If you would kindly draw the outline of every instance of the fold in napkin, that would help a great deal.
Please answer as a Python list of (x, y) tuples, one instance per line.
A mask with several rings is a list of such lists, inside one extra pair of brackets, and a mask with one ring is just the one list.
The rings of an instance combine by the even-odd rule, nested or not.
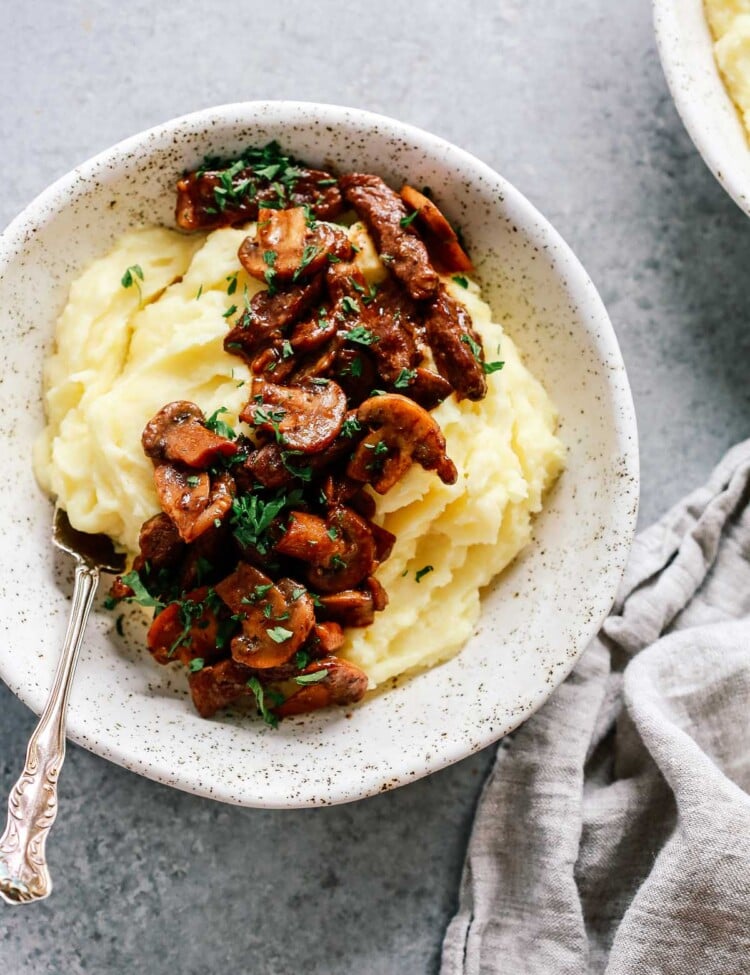
[(750, 440), (730, 450), (709, 481), (637, 538), (614, 610), (574, 671), (540, 712), (501, 745), (479, 804), (461, 885), (459, 907), (444, 940), (441, 975), (582, 975), (599, 972), (608, 975), (736, 975), (750, 972), (750, 634)]

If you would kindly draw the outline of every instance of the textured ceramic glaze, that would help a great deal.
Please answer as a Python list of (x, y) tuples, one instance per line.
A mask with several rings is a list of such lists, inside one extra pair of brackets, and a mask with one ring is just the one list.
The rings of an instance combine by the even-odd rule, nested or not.
[(633, 535), (638, 497), (637, 441), (632, 401), (617, 343), (602, 303), (581, 265), (545, 219), (506, 181), (467, 153), (429, 134), (378, 115), (329, 106), (280, 102), (233, 105), (196, 113), (134, 137), (79, 167), (40, 196), (0, 237), (0, 332), (4, 359), (0, 398), (4, 421), (5, 502), (0, 511), (0, 675), (29, 706), (39, 711), (47, 692), (67, 614), (71, 567), (54, 555), (48, 540), (51, 505), (34, 483), (29, 444), (43, 423), (40, 395), (41, 365), (72, 278), (129, 227), (157, 223), (172, 225), (174, 177), (209, 154), (231, 154), (248, 144), (278, 139), (286, 150), (315, 165), (379, 172), (386, 180), (430, 186), (452, 220), (461, 225), (490, 304), (560, 408), (561, 434), (568, 449), (567, 468), (536, 523), (534, 543), (484, 595), (481, 624), (459, 657), (369, 698), (351, 711), (335, 710), (283, 723), (275, 732), (250, 715), (230, 714), (205, 722), (192, 709), (181, 670), (156, 667), (143, 648), (146, 621), (132, 608), (123, 639), (117, 634), (112, 613), (94, 612), (70, 703), (69, 736), (96, 753), (164, 783), (225, 801), (254, 806), (303, 806), (341, 802), (402, 785), (478, 750), (511, 730), (538, 708), (567, 674), (611, 604)]
[(660, 58), (671, 93), (679, 113), (694, 143), (714, 175), (741, 208), (750, 216), (750, 145), (737, 111), (725, 87), (714, 58), (713, 41), (704, 11), (703, 0), (654, 0), (654, 21)]

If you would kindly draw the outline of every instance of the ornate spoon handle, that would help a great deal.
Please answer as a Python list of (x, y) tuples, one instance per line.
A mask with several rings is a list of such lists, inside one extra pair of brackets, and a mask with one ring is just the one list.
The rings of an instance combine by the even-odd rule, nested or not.
[(29, 742), (24, 769), (9, 796), (7, 826), (0, 840), (0, 898), (11, 904), (26, 903), (47, 898), (52, 888), (45, 855), (46, 838), (57, 814), (57, 781), (65, 756), (65, 721), (68, 698), (85, 627), (99, 580), (99, 570), (78, 560), (69, 622), (62, 651), (47, 704)]

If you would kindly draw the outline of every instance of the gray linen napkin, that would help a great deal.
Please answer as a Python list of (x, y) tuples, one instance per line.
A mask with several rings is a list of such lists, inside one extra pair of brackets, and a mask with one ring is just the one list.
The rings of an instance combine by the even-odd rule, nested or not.
[(708, 482), (638, 537), (613, 611), (571, 675), (540, 712), (501, 745), (479, 804), (461, 885), (459, 907), (444, 940), (441, 975), (583, 975), (590, 972), (611, 975), (736, 975), (750, 972), (750, 564), (750, 439), (729, 451)]

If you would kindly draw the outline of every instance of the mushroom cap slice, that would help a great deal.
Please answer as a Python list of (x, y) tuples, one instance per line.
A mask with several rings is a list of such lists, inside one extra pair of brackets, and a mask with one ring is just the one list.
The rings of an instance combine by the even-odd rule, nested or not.
[(405, 184), (401, 190), (401, 197), (406, 205), (417, 211), (416, 221), (428, 231), (429, 235), (425, 242), (430, 253), (442, 266), (447, 273), (471, 273), (473, 269), (472, 262), (461, 246), (458, 237), (450, 223), (433, 201), (411, 186)]
[(307, 713), (336, 704), (344, 705), (358, 702), (366, 693), (369, 681), (365, 673), (349, 661), (332, 655), (310, 663), (300, 675), (303, 679), (324, 672), (324, 676), (318, 680), (303, 686), (284, 701), (274, 712), (280, 718)]
[(357, 410), (357, 417), (361, 424), (371, 428), (372, 432), (360, 442), (347, 468), (347, 475), (362, 482), (369, 482), (377, 493), (385, 494), (405, 473), (414, 461), (427, 470), (435, 470), (445, 484), (454, 484), (458, 476), (455, 466), (446, 454), (446, 441), (440, 427), (431, 415), (415, 402), (399, 394), (383, 394), (364, 401)]
[(284, 449), (308, 454), (322, 451), (335, 440), (341, 429), (347, 410), (346, 396), (339, 385), (329, 380), (318, 382), (311, 380), (303, 380), (292, 386), (281, 386), (256, 378), (252, 384), (252, 398), (239, 416), (242, 420), (267, 433), (273, 433)]
[(211, 480), (206, 472), (194, 472), (168, 464), (159, 464), (154, 471), (154, 482), (161, 507), (173, 522), (182, 540), (188, 543), (192, 542), (218, 522), (222, 521), (230, 511), (235, 491), (234, 479), (227, 473), (222, 473)]
[(309, 226), (305, 209), (301, 207), (280, 210), (260, 208), (255, 239), (247, 236), (240, 246), (238, 253), (238, 259), (249, 275), (270, 285), (281, 282), (295, 282), (301, 278), (309, 278), (326, 266), (329, 253), (346, 260), (351, 253), (351, 245), (346, 234), (342, 230), (321, 222)]
[(288, 661), (307, 639), (315, 622), (313, 601), (304, 587), (290, 579), (282, 579), (276, 584), (256, 567), (242, 562), (234, 572), (215, 587), (218, 596), (237, 615), (241, 616), (242, 633), (233, 639), (231, 645), (232, 658), (253, 669), (263, 669), (279, 667)]
[(176, 401), (166, 405), (154, 415), (145, 427), (141, 438), (144, 451), (154, 462), (170, 462), (204, 470), (219, 456), (231, 456), (238, 450), (234, 443), (208, 429), (205, 425), (203, 411), (195, 404), (188, 401)]

